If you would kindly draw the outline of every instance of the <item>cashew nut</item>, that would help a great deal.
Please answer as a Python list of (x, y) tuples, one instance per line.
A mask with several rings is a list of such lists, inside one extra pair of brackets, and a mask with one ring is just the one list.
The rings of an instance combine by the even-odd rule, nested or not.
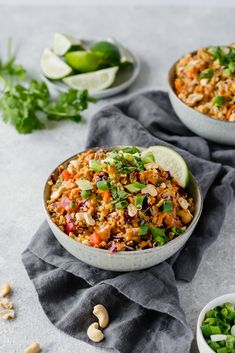
[[(97, 322), (95, 322), (88, 327), (87, 331), (87, 335), (89, 338), (91, 340), (95, 342), (99, 342), (103, 340), (104, 338), (104, 334), (102, 332), (98, 327), (99, 327)], [(27, 353), (31, 353), (29, 352), (24, 352)]]
[(40, 344), (36, 342), (26, 348), (24, 351), (24, 353), (36, 353), (40, 352), (41, 348)]
[(141, 191), (142, 194), (151, 194), (149, 195), (154, 197), (157, 196), (157, 191), (155, 187), (153, 187), (155, 186), (151, 184), (147, 184)]
[(109, 321), (109, 315), (106, 308), (103, 305), (99, 304), (93, 308), (93, 314), (97, 317), (99, 322), (99, 326), (102, 328), (104, 328), (108, 325)]
[(2, 285), (1, 291), (0, 295), (3, 297), (7, 296), (11, 291), (11, 287), (9, 283), (6, 283)]
[(6, 320), (14, 319), (15, 317), (15, 313), (13, 309), (3, 309), (5, 310), (1, 310), (0, 313), (0, 317), (1, 317)]
[(13, 308), (13, 304), (11, 302), (8, 298), (0, 298), (0, 308), (11, 309)]

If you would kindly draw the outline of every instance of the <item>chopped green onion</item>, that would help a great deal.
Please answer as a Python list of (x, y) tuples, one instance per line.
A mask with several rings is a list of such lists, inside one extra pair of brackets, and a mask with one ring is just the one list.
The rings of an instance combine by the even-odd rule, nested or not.
[(142, 222), (140, 226), (139, 235), (142, 236), (147, 234), (148, 232), (148, 230), (149, 228), (147, 223)]
[(173, 210), (173, 205), (172, 201), (168, 200), (166, 200), (162, 206), (161, 209), (161, 211), (166, 212), (172, 212)]
[(134, 204), (138, 209), (142, 209), (142, 207), (145, 196), (137, 195), (135, 196), (134, 197)]
[(138, 182), (135, 182), (127, 185), (125, 185), (125, 187), (128, 191), (133, 192), (131, 193), (137, 192), (144, 188), (147, 185), (142, 184)]
[(142, 159), (142, 162), (145, 164), (151, 163), (155, 162), (155, 160), (154, 156), (152, 152), (148, 152)]
[(115, 208), (120, 209), (124, 209), (128, 207), (129, 203), (127, 201), (123, 200), (123, 201), (118, 202), (115, 204)]
[(133, 154), (138, 153), (140, 153), (140, 151), (137, 147), (133, 146), (131, 147), (126, 147), (121, 150), (125, 153)]
[(71, 203), (71, 208), (75, 208), (75, 202), (74, 199)]
[(94, 171), (97, 172), (101, 171), (102, 167), (101, 161), (97, 160), (90, 160), (89, 163), (90, 168)]
[(61, 182), (57, 182), (55, 186), (58, 190), (59, 188), (62, 184)]
[(223, 70), (223, 75), (224, 77), (228, 77), (231, 76), (231, 70), (230, 72), (229, 68), (227, 68)]
[(89, 190), (83, 190), (82, 189), (81, 194), (82, 199), (85, 199), (89, 197), (91, 193), (91, 191)]
[(218, 96), (213, 99), (213, 103), (217, 105), (218, 106), (219, 106), (223, 105), (225, 100), (224, 96)]
[(219, 326), (214, 326), (204, 325), (200, 327), (202, 328), (201, 329), (203, 333), (206, 337), (210, 337), (213, 334), (221, 334), (221, 330)]
[(107, 180), (101, 180), (99, 181), (98, 181), (96, 185), (97, 185), (97, 188), (104, 191), (109, 189), (109, 185)]
[(81, 180), (76, 181), (77, 184), (81, 190), (90, 190), (92, 189), (92, 185), (90, 181), (83, 179), (79, 179)]
[(222, 347), (222, 348), (217, 349), (217, 353), (229, 353), (229, 352), (226, 347)]

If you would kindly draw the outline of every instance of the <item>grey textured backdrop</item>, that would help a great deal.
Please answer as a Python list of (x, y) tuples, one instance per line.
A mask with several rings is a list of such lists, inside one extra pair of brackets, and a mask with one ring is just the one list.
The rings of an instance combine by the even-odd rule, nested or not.
[[(44, 47), (50, 45), (54, 30), (72, 33), (80, 37), (105, 37), (112, 34), (136, 53), (142, 60), (142, 70), (139, 78), (129, 91), (118, 97), (112, 98), (109, 102), (120, 99), (130, 93), (151, 88), (166, 88), (167, 71), (171, 63), (185, 52), (207, 44), (225, 43), (234, 42), (235, 24), (234, 19), (235, 9), (197, 7), (185, 8), (144, 6), (128, 7), (130, 6), (100, 7), (61, 7), (57, 6), (45, 7), (10, 7), (0, 6), (0, 48), (2, 54), (7, 37), (12, 36), (18, 52), (18, 60), (35, 75), (39, 76), (38, 65), (40, 53)], [(108, 101), (101, 101), (86, 112), (86, 123), (77, 124), (71, 122), (51, 123), (49, 129), (24, 136), (17, 134), (13, 128), (0, 122), (0, 262), (0, 282), (10, 281), (14, 288), (13, 300), (16, 307), (17, 319), (11, 322), (0, 321), (0, 353), (21, 353), (24, 347), (35, 340), (40, 341), (44, 347), (43, 352), (58, 353), (94, 352), (99, 351), (60, 332), (48, 321), (39, 305), (34, 289), (28, 278), (21, 262), (20, 255), (44, 217), (41, 204), (43, 183), (51, 170), (60, 162), (84, 147), (88, 129), (88, 122), (94, 111)], [(191, 284), (178, 283), (182, 306), (185, 310), (189, 324), (195, 330), (197, 316), (201, 308), (212, 298), (223, 293), (235, 291), (234, 250), (235, 207), (232, 205), (219, 238), (216, 243), (207, 250), (194, 280)], [(193, 352), (198, 352), (194, 346)]]

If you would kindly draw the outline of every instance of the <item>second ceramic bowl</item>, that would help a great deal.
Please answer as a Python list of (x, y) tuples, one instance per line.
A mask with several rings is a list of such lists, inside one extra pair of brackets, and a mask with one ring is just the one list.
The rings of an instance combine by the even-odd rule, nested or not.
[(220, 120), (213, 118), (194, 109), (189, 107), (183, 102), (179, 99), (175, 92), (174, 87), (174, 82), (176, 74), (176, 67), (177, 61), (171, 68), (169, 72), (168, 79), (168, 85), (169, 97), (172, 105), (177, 115), (182, 122), (187, 127), (196, 134), (203, 137), (207, 139), (221, 144), (230, 145), (235, 145), (235, 122), (229, 122)]

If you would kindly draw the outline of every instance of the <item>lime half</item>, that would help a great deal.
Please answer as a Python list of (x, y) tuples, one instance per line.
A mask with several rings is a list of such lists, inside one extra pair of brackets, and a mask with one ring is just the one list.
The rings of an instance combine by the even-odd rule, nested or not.
[(151, 146), (143, 151), (142, 153), (142, 157), (143, 157), (148, 153), (152, 153), (155, 159), (155, 162), (161, 167), (165, 170), (169, 171), (174, 178), (176, 179), (180, 186), (184, 188), (187, 186), (189, 179), (189, 171), (186, 163), (184, 159), (177, 152), (170, 148), (161, 146)]
[(62, 56), (66, 53), (72, 48), (77, 47), (77, 48), (81, 46), (81, 41), (71, 36), (59, 33), (55, 33), (54, 35), (53, 46), (53, 50), (56, 55)]
[(68, 75), (72, 73), (72, 68), (68, 66), (65, 62), (55, 55), (50, 49), (46, 48), (43, 52), (41, 58), (40, 65), (42, 72), (47, 78), (52, 79), (59, 79), (63, 78)]
[(64, 78), (63, 81), (65, 83), (70, 87), (76, 89), (86, 89), (91, 93), (98, 92), (103, 90), (111, 86), (114, 81), (116, 74), (118, 70), (118, 67), (111, 67), (113, 68), (109, 68), (100, 70), (93, 72), (71, 76)]

